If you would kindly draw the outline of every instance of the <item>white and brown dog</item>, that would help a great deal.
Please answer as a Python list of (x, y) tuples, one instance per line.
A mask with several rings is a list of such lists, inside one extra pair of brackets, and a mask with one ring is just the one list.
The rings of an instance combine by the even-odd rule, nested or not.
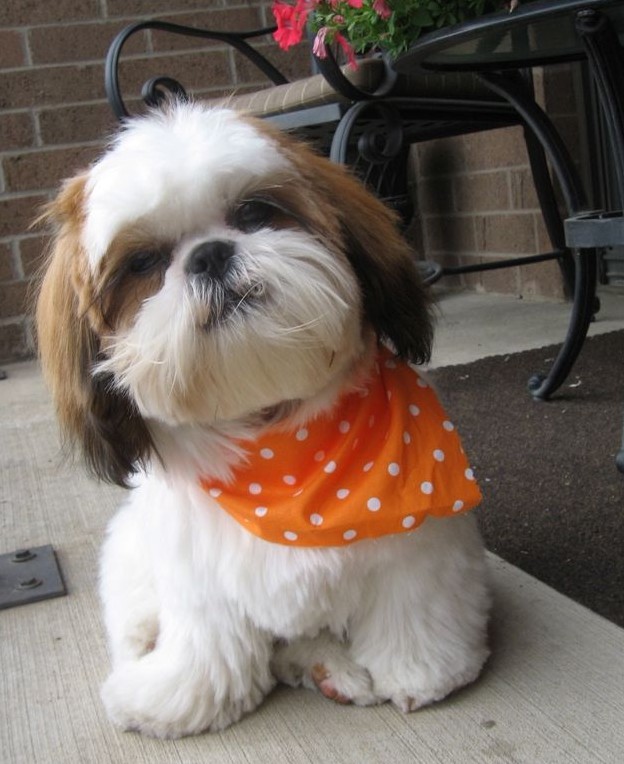
[(486, 629), (489, 603), (482, 544), (472, 516), (460, 512), (478, 502), (478, 493), (452, 424), (412, 365), (427, 359), (431, 342), (429, 306), (415, 266), (388, 210), (347, 173), (266, 124), (223, 109), (213, 110), (187, 102), (128, 122), (99, 161), (66, 184), (47, 214), (58, 227), (38, 302), (38, 333), (44, 370), (66, 435), (81, 448), (92, 471), (102, 479), (133, 488), (111, 524), (101, 559), (101, 593), (113, 667), (101, 693), (111, 719), (122, 727), (165, 738), (224, 728), (257, 706), (277, 681), (309, 687), (339, 701), (365, 705), (391, 701), (404, 711), (417, 709), (476, 679), (487, 656)]

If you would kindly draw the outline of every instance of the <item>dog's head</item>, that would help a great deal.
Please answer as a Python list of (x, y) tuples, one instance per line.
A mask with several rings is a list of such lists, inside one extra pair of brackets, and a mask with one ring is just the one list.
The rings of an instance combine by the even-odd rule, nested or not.
[(347, 379), (375, 337), (390, 341), (399, 354), (417, 363), (428, 357), (432, 333), (428, 307), (411, 255), (387, 209), (344, 171), (268, 125), (225, 110), (211, 110), (199, 105), (181, 104), (127, 123), (104, 156), (87, 171), (67, 182), (46, 215), (58, 227), (36, 309), (42, 362), (65, 433), (81, 444), (90, 466), (100, 477), (121, 484), (152, 454), (154, 426), (217, 425), (311, 399)]

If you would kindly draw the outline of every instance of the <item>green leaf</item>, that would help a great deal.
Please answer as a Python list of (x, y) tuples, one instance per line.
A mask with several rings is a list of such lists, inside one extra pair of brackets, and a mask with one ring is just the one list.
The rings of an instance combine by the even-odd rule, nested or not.
[(416, 8), (412, 14), (412, 19), (414, 24), (418, 26), (423, 27), (432, 25), (434, 21), (433, 17), (428, 9), (424, 7)]

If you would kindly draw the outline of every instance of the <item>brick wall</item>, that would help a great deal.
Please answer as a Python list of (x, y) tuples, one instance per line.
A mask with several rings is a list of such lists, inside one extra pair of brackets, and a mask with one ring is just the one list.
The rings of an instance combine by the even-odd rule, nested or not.
[[(103, 60), (110, 41), (121, 28), (137, 20), (153, 17), (220, 30), (254, 29), (271, 23), (270, 2), (255, 0), (18, 0), (0, 3), (0, 361), (28, 357), (34, 353), (33, 327), (29, 312), (29, 289), (46, 243), (42, 232), (28, 228), (42, 203), (50, 199), (61, 180), (92, 160), (115, 123), (104, 97)], [(421, 209), (423, 255), (449, 261), (482, 259), (541, 251), (546, 245), (518, 129), (425, 144), (417, 148), (418, 192)], [(194, 93), (208, 96), (255, 88), (266, 83), (249, 65), (223, 46), (149, 31), (136, 36), (127, 48), (127, 62), (121, 66), (122, 85), (130, 106), (136, 106), (140, 85), (147, 77), (165, 73), (177, 78)], [(548, 264), (463, 278), (460, 284), (474, 288), (514, 292), (520, 294), (561, 294), (557, 267)], [(263, 51), (290, 77), (303, 76), (310, 68), (306, 50), (283, 55), (270, 40)], [(560, 82), (550, 93), (557, 109), (567, 113), (571, 108)]]
[[(115, 123), (105, 99), (103, 80), (103, 60), (110, 41), (119, 30), (134, 21), (151, 17), (218, 30), (251, 30), (271, 24), (270, 3), (244, 0), (12, 0), (0, 3), (0, 360), (25, 358), (35, 351), (29, 307), (29, 285), (39, 265), (45, 241), (41, 233), (28, 229), (40, 206), (52, 196), (60, 181), (84, 165), (96, 155)], [(237, 55), (222, 45), (146, 31), (127, 45), (128, 63), (120, 68), (124, 92), (137, 98), (141, 83), (149, 77), (165, 73), (177, 78), (193, 92), (210, 96), (269, 84)], [(289, 76), (300, 76), (309, 71), (309, 58), (305, 51), (285, 57), (269, 39), (264, 52)]]

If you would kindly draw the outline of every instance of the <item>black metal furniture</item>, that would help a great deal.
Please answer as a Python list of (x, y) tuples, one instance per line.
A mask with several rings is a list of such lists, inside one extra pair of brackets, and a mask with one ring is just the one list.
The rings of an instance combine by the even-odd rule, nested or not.
[[(532, 392), (535, 397), (547, 398), (556, 390), (571, 369), (584, 341), (594, 305), (596, 282), (596, 248), (624, 244), (624, 215), (621, 210), (590, 210), (584, 190), (570, 157), (557, 131), (517, 76), (517, 68), (586, 59), (595, 82), (601, 108), (604, 114), (619, 191), (619, 205), (624, 201), (624, 6), (620, 0), (561, 0), (534, 2), (512, 13), (495, 14), (423, 37), (416, 45), (394, 65), (401, 72), (476, 72), (484, 83), (515, 108), (546, 152), (562, 189), (568, 215), (564, 225), (566, 245), (576, 249), (574, 302), (568, 334), (548, 376), (532, 379)], [(617, 466), (624, 472), (624, 440)]]
[[(524, 123), (514, 108), (478, 81), (472, 74), (428, 77), (398, 74), (382, 57), (363, 59), (356, 71), (340, 67), (331, 55), (324, 59), (315, 58), (316, 75), (291, 83), (251, 45), (273, 32), (272, 28), (240, 33), (223, 33), (149, 20), (129, 26), (120, 32), (111, 45), (107, 56), (105, 82), (108, 99), (116, 116), (123, 120), (129, 113), (120, 92), (118, 69), (123, 46), (135, 34), (147, 28), (176, 35), (190, 35), (231, 45), (261, 70), (273, 87), (213, 101), (266, 118), (312, 141), (334, 161), (347, 164), (408, 224), (413, 214), (407, 176), (407, 156), (411, 143)], [(552, 259), (559, 260), (569, 292), (573, 289), (574, 269), (573, 260), (565, 245), (562, 222), (558, 212), (543, 149), (530, 131), (524, 132), (530, 162), (553, 251), (538, 255), (446, 269), (431, 263), (421, 263), (427, 282), (432, 283), (443, 275), (522, 265)], [(166, 76), (154, 76), (143, 85), (142, 98), (148, 105), (156, 105), (169, 92), (185, 98), (186, 91), (178, 81)]]

